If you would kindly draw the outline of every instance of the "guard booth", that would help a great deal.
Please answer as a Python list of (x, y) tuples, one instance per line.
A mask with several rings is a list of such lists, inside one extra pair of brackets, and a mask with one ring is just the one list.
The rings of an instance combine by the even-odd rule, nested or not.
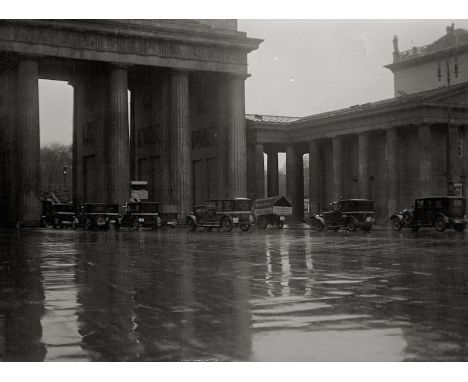
[(256, 225), (260, 228), (264, 229), (267, 228), (268, 224), (272, 225), (276, 225), (279, 229), (283, 228), (287, 216), (292, 216), (292, 205), (286, 197), (282, 196), (276, 196), (267, 198), (255, 200), (254, 212), (256, 220)]

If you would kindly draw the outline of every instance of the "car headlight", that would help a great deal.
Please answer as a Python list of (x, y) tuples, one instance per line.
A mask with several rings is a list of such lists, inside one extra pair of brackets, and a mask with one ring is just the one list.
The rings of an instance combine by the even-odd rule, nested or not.
[(239, 222), (239, 217), (233, 217), (233, 223), (236, 224)]

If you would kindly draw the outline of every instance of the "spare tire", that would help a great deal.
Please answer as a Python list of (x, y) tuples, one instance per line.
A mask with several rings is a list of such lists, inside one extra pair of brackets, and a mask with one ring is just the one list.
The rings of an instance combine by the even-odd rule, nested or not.
[(402, 220), (405, 225), (409, 225), (411, 224), (413, 220), (413, 216), (414, 216), (412, 211), (407, 210), (405, 211), (404, 211), (402, 216)]

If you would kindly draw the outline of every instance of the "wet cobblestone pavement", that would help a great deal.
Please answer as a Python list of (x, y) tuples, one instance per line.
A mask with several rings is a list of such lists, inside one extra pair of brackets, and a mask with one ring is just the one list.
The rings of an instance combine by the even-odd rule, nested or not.
[(89, 232), (64, 230), (0, 231), (0, 359), (4, 361), (82, 361), (180, 361), (191, 360), (214, 361), (306, 361), (325, 360), (400, 361), (468, 361), (468, 233), (426, 231), (397, 233), (383, 230), (369, 233), (317, 232), (305, 230), (275, 230), (240, 232), (187, 232), (181, 228), (155, 232)]

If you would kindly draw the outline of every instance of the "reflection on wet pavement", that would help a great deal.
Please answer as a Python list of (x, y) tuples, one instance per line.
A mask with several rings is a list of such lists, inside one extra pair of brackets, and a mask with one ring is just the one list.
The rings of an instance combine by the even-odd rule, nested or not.
[(65, 230), (0, 231), (0, 359), (4, 361), (79, 360), (108, 361), (171, 361), (194, 360), (210, 361), (379, 360), (425, 360), (468, 361), (468, 300), (467, 233), (423, 231), (416, 234), (375, 231), (368, 234), (354, 234), (297, 230), (268, 230), (260, 232), (186, 232), (182, 228), (156, 232), (85, 232)]

